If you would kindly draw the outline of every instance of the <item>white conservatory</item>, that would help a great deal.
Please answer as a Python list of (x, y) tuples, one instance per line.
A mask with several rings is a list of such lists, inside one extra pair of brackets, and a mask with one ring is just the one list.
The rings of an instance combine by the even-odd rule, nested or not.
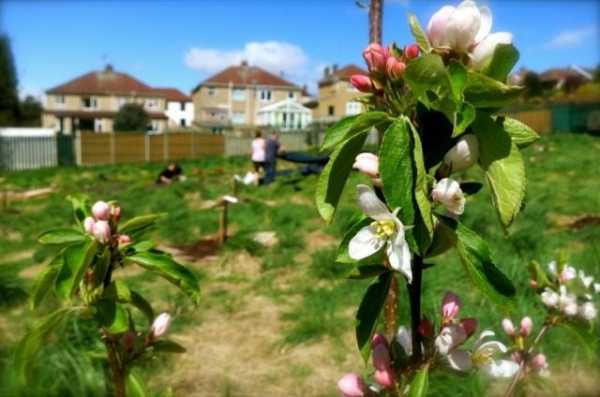
[(289, 97), (288, 99), (265, 106), (258, 110), (257, 115), (257, 124), (261, 126), (270, 126), (278, 128), (281, 130), (296, 130), (306, 128), (312, 121), (312, 114), (311, 110)]

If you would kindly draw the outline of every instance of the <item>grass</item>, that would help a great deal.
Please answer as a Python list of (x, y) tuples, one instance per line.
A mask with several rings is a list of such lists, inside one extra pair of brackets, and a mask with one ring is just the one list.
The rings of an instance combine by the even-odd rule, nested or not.
[[(137, 273), (130, 275), (131, 283), (155, 304), (157, 311), (168, 311), (176, 315), (171, 334), (189, 343), (190, 352), (178, 358), (164, 357), (143, 364), (138, 371), (152, 395), (244, 395), (252, 388), (277, 397), (284, 389), (293, 395), (336, 396), (335, 381), (346, 371), (363, 369), (353, 338), (353, 316), (369, 281), (346, 280), (348, 266), (335, 263), (336, 244), (357, 214), (353, 189), (346, 189), (335, 221), (327, 226), (320, 220), (312, 202), (317, 177), (312, 176), (299, 180), (291, 178), (265, 188), (243, 188), (242, 195), (253, 200), (230, 208), (232, 237), (214, 256), (200, 259), (182, 257), (201, 278), (201, 305), (195, 309), (176, 289), (152, 275)], [(245, 172), (248, 166), (243, 159), (211, 158), (181, 163), (189, 178), (187, 182), (163, 188), (152, 183), (161, 166), (155, 164), (53, 169), (1, 174), (6, 184), (17, 190), (53, 186), (56, 192), (45, 198), (11, 204), (0, 213), (0, 395), (105, 396), (102, 363), (95, 357), (103, 350), (95, 341), (96, 331), (81, 320), (73, 320), (44, 348), (34, 366), (35, 382), (21, 390), (10, 377), (10, 355), (23, 331), (32, 324), (32, 315), (24, 305), (34, 270), (45, 263), (52, 252), (36, 245), (36, 236), (47, 228), (64, 226), (72, 220), (66, 195), (85, 191), (93, 199), (116, 199), (123, 205), (125, 218), (149, 212), (164, 212), (168, 214), (152, 237), (163, 246), (180, 247), (195, 243), (218, 230), (218, 211), (203, 208), (203, 204), (230, 192), (232, 174)], [(532, 258), (546, 263), (562, 250), (573, 264), (600, 277), (600, 227), (596, 224), (577, 229), (564, 226), (576, 216), (600, 212), (597, 178), (599, 139), (583, 135), (554, 135), (524, 150), (529, 181), (524, 208), (507, 235), (503, 232), (494, 214), (487, 188), (469, 200), (463, 222), (486, 238), (501, 269), (513, 279), (518, 291), (514, 321), (528, 313), (539, 327), (543, 313), (528, 286), (527, 264)], [(483, 327), (498, 330), (503, 314), (471, 287), (456, 255), (451, 252), (431, 261), (436, 265), (425, 272), (423, 307), (430, 317), (436, 317), (443, 293), (450, 289), (459, 293), (465, 302), (464, 315), (478, 317)], [(587, 349), (565, 330), (553, 330), (541, 347), (557, 372), (583, 367), (597, 370), (598, 347)], [(485, 394), (489, 381), (474, 374), (460, 377), (441, 371), (432, 376), (430, 396), (460, 395), (476, 396)], [(252, 235), (259, 231), (275, 231), (278, 242), (271, 249), (255, 242)], [(400, 322), (408, 322), (408, 309), (404, 290), (400, 290)], [(481, 179), (481, 173), (471, 170), (463, 179)], [(349, 186), (365, 180), (353, 173)], [(48, 301), (46, 309), (57, 303)]]

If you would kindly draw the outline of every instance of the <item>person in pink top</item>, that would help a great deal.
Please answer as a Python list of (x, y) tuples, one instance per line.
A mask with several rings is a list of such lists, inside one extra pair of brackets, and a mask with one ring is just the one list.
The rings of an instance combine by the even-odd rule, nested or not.
[(258, 171), (264, 170), (265, 160), (265, 156), (266, 142), (262, 135), (261, 131), (257, 131), (253, 140), (251, 144), (251, 160), (254, 166), (255, 172), (260, 172)]

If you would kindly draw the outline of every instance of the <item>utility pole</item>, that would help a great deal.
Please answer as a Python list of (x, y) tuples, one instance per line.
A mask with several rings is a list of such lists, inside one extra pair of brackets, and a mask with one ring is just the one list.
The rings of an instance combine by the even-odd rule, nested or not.
[(370, 0), (369, 9), (369, 43), (382, 43), (382, 29), (383, 7), (383, 0)]

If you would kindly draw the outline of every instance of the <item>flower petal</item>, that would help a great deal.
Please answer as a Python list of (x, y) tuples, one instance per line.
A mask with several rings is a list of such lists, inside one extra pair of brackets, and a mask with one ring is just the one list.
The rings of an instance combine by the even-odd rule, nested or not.
[(491, 12), (489, 8), (485, 6), (479, 8), (481, 20), (480, 18), (480, 27), (478, 32), (475, 38), (475, 42), (478, 43), (482, 41), (486, 36), (490, 34), (492, 26), (492, 16)]
[(412, 331), (404, 326), (399, 326), (396, 336), (396, 341), (401, 345), (405, 352), (408, 357), (412, 355)]
[(474, 349), (478, 349), (481, 344), (482, 344), (484, 339), (491, 336), (494, 336), (495, 334), (493, 331), (489, 330), (483, 330), (477, 339), (474, 344)]
[(512, 34), (507, 32), (498, 32), (489, 35), (482, 40), (474, 49), (472, 53), (472, 63), (474, 68), (478, 70), (484, 68), (491, 59), (497, 45), (502, 44), (511, 44), (513, 40)]
[(506, 346), (500, 342), (496, 341), (488, 341), (478, 346), (477, 350), (484, 350), (488, 352), (490, 354), (505, 353), (507, 350)]
[(374, 254), (382, 248), (385, 244), (385, 240), (381, 239), (375, 234), (370, 226), (366, 226), (361, 229), (358, 232), (350, 241), (348, 247), (348, 252), (350, 257), (355, 260), (360, 260), (368, 257)]
[(448, 354), (447, 358), (449, 363), (450, 367), (456, 370), (464, 372), (468, 371), (472, 368), (471, 358), (468, 352), (461, 350), (456, 349)]
[(367, 216), (375, 220), (389, 220), (394, 218), (392, 214), (387, 207), (377, 196), (373, 190), (366, 185), (357, 185), (358, 200), (358, 204)]
[(391, 267), (405, 275), (409, 284), (412, 282), (411, 255), (407, 243), (403, 238), (400, 242), (395, 238), (390, 242), (388, 243), (387, 250), (387, 255), (390, 262)]
[(509, 378), (514, 376), (519, 370), (520, 366), (516, 363), (512, 361), (506, 360), (491, 360), (490, 362), (485, 364), (480, 368), (493, 377)]

